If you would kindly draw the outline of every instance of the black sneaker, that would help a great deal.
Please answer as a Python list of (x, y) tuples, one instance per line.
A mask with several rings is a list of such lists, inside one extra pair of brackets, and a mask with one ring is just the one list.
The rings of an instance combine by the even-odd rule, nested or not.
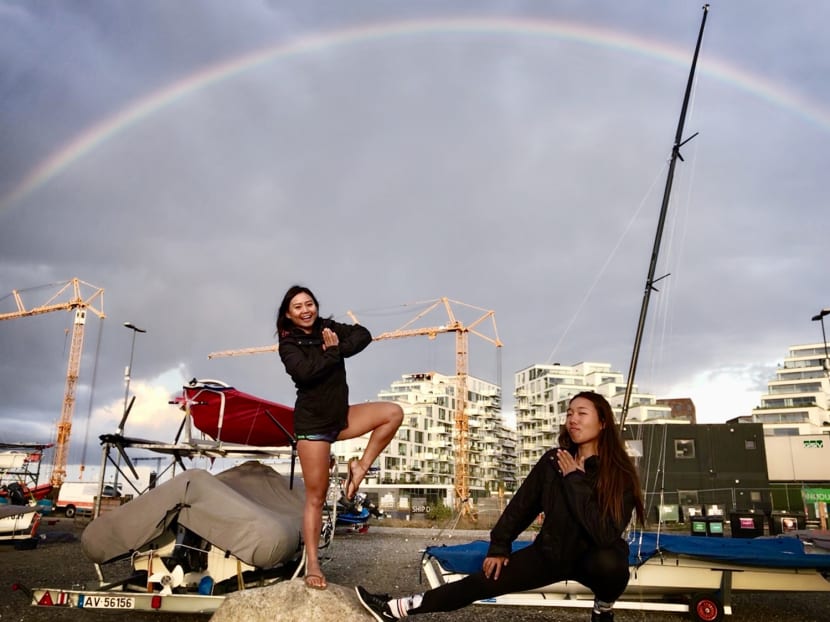
[(600, 612), (592, 611), (591, 622), (614, 622), (614, 615), (612, 611)]
[(359, 600), (364, 607), (374, 618), (380, 622), (392, 620), (399, 620), (392, 613), (388, 603), (389, 599), (388, 595), (378, 595), (370, 593), (361, 586), (356, 586), (355, 589)]

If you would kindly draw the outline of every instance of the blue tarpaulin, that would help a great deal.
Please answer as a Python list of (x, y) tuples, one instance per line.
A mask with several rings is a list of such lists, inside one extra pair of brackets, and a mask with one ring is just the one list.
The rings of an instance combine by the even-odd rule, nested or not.
[[(633, 532), (628, 538), (630, 549), (629, 564), (633, 566), (640, 565), (661, 551), (724, 563), (758, 567), (830, 569), (830, 554), (806, 553), (801, 539), (792, 536), (762, 537), (752, 539), (712, 538), (644, 532)], [(436, 559), (445, 570), (462, 574), (469, 574), (480, 570), (490, 544), (482, 539), (465, 544), (427, 547), (426, 554)], [(531, 541), (519, 541), (512, 543), (514, 551), (529, 545)]]

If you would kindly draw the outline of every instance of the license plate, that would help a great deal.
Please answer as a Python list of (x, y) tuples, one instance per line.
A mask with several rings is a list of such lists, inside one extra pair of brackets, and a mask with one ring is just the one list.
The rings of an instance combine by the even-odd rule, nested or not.
[(80, 595), (79, 607), (94, 609), (135, 609), (135, 598), (127, 596), (109, 596), (87, 595)]

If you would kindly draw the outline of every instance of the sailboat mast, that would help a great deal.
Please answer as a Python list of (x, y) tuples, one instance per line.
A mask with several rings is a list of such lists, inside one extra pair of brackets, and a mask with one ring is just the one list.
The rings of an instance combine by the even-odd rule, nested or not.
[(688, 105), (693, 85), (695, 72), (705, 26), (709, 5), (705, 4), (703, 8), (703, 16), (691, 66), (672, 150), (660, 213), (649, 266), (630, 365), (619, 425), (623, 426), (629, 410), (641, 344), (647, 315), (651, 292), (656, 290), (654, 286), (657, 281), (668, 275), (655, 280), (655, 274), (672, 186), (677, 159), (684, 160), (680, 154), (680, 149), (685, 143), (694, 138), (697, 134), (692, 135), (689, 139), (683, 142), (682, 137)]

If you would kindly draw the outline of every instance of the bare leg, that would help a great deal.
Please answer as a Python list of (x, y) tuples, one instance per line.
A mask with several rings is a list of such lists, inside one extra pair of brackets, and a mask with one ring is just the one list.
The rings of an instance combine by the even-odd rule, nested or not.
[(351, 473), (351, 482), (346, 494), (348, 498), (353, 497), (368, 470), (378, 456), (386, 447), (395, 435), (403, 420), (403, 410), (398, 404), (391, 402), (370, 402), (350, 406), (348, 413), (348, 426), (338, 435), (338, 440), (350, 439), (371, 432), (367, 445), (360, 459), (350, 463), (348, 467)]
[(305, 500), (302, 530), (306, 554), (306, 585), (320, 589), (325, 588), (327, 584), (319, 563), (319, 544), (322, 525), (322, 510), (329, 482), (329, 468), (331, 451), (330, 444), (324, 441), (301, 440), (296, 444), (303, 474), (305, 489)]

